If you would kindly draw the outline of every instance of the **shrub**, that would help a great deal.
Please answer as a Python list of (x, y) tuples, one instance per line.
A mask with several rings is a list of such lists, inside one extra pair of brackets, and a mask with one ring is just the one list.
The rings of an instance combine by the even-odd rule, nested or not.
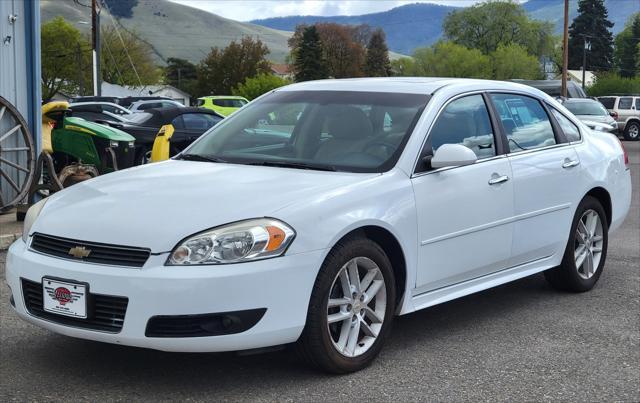
[(589, 96), (602, 96), (618, 94), (636, 94), (640, 93), (640, 77), (632, 78), (625, 78), (615, 74), (603, 74), (598, 74), (595, 84), (587, 88), (587, 92)]
[(244, 82), (232, 89), (232, 95), (242, 96), (250, 100), (252, 100), (267, 92), (279, 87), (289, 84), (289, 81), (272, 74), (263, 73), (256, 76), (247, 78)]

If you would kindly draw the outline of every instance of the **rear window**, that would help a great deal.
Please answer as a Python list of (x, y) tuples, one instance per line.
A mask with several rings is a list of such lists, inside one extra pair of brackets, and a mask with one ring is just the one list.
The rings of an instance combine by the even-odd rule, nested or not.
[(611, 97), (601, 97), (597, 100), (600, 101), (605, 108), (609, 109), (613, 109), (614, 107), (615, 102), (615, 98)]

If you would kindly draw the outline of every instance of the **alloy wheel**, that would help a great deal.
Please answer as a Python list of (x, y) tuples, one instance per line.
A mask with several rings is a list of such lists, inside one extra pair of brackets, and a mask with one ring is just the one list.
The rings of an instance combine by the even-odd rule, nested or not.
[(631, 124), (628, 130), (628, 137), (632, 139), (636, 139), (639, 137), (640, 133), (640, 125), (635, 124)]
[(585, 211), (578, 222), (576, 230), (574, 255), (576, 268), (580, 277), (584, 279), (590, 279), (596, 272), (599, 266), (603, 250), (603, 227), (600, 217), (596, 211), (590, 209)]
[(333, 282), (328, 302), (327, 315), (328, 332), (334, 347), (341, 354), (348, 357), (357, 357), (369, 350), (376, 340), (381, 331), (385, 316), (387, 301), (387, 296), (385, 280), (379, 267), (373, 260), (365, 257), (357, 257), (350, 260), (340, 269)]

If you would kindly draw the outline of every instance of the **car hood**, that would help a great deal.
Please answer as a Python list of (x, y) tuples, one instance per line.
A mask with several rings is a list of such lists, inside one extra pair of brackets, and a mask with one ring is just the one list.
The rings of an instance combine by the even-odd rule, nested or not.
[(286, 213), (286, 206), (295, 203), (304, 203), (379, 174), (328, 172), (284, 168), (170, 160), (116, 172), (77, 184), (51, 196), (31, 231), (78, 240), (149, 248), (155, 253), (171, 251), (182, 238), (207, 229), (239, 220), (269, 216), (286, 220), (284, 216), (275, 213)]
[(615, 122), (615, 121), (611, 116), (601, 115), (576, 115), (576, 117), (582, 121), (600, 122), (610, 124)]

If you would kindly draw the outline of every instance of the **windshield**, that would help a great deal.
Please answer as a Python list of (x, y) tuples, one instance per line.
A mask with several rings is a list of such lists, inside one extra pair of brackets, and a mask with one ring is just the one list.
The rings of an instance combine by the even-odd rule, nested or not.
[(269, 95), (249, 105), (215, 127), (187, 150), (188, 154), (235, 163), (286, 166), (309, 169), (325, 169), (355, 172), (382, 172), (391, 168), (397, 160), (422, 110), (429, 99), (428, 95), (412, 94), (332, 91), (281, 91)]
[(600, 116), (609, 115), (609, 112), (605, 109), (603, 105), (596, 101), (588, 102), (583, 101), (581, 102), (565, 102), (564, 106), (575, 115), (585, 115)]

